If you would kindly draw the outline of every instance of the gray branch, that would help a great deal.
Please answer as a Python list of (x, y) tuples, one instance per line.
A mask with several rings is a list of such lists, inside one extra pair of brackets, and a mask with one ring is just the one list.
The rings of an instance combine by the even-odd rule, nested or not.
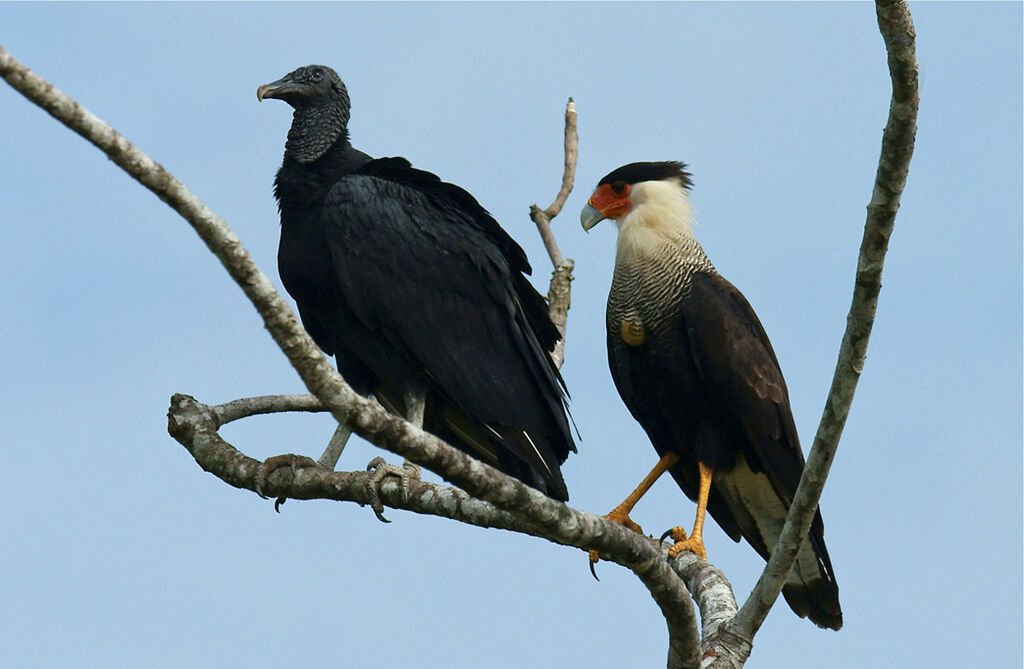
[[(381, 485), (380, 500), (389, 507), (446, 518), (481, 527), (514, 531), (585, 550), (597, 546), (604, 558), (630, 568), (646, 586), (666, 618), (670, 636), (668, 668), (698, 667), (700, 648), (689, 587), (702, 612), (705, 631), (718, 610), (736, 610), (730, 586), (716, 569), (689, 553), (679, 557), (670, 565), (666, 558), (669, 545), (636, 534), (604, 518), (574, 509), (544, 497), (553, 507), (560, 507), (557, 520), (545, 515), (504, 509), (454, 488), (416, 480), (409, 482), (409, 496), (403, 496), (398, 481), (388, 478)], [(298, 395), (252, 398), (209, 407), (186, 395), (174, 395), (168, 415), (168, 432), (189, 451), (201, 468), (237, 488), (255, 491), (257, 474), (262, 463), (241, 453), (217, 433), (221, 424), (247, 416), (278, 411), (318, 411), (315, 397)], [(367, 485), (371, 472), (336, 472), (320, 466), (310, 458), (301, 458), (295, 469), (279, 468), (269, 475), (263, 485), (264, 495), (285, 496), (296, 499), (324, 499), (355, 502), (364, 506), (371, 501)]]
[(914, 145), (918, 104), (918, 69), (915, 46), (916, 35), (908, 6), (904, 0), (876, 0), (876, 11), (880, 31), (886, 46), (892, 89), (889, 118), (883, 133), (881, 155), (860, 250), (852, 302), (833, 380), (816, 436), (778, 544), (750, 596), (711, 650), (724, 652), (712, 667), (740, 667), (747, 656), (734, 654), (736, 640), (747, 642), (747, 648), (777, 598), (810, 526), (845, 424), (866, 356), (866, 350), (877, 307), (884, 258), (906, 180)]
[[(257, 308), (269, 332), (317, 399), (306, 396), (244, 399), (211, 409), (179, 394), (173, 398), (168, 429), (204, 468), (231, 485), (253, 491), (260, 463), (237, 451), (216, 433), (220, 425), (247, 415), (277, 411), (282, 403), (301, 411), (329, 410), (335, 418), (372, 442), (435, 471), (467, 491), (417, 481), (404, 500), (396, 482), (385, 481), (380, 494), (389, 506), (455, 519), (472, 524), (521, 532), (582, 549), (598, 548), (603, 558), (623, 565), (637, 573), (665, 615), (670, 633), (669, 668), (690, 667), (707, 657), (711, 666), (741, 666), (749, 655), (752, 639), (778, 594), (807, 531), (838, 442), (863, 364), (878, 297), (883, 260), (913, 148), (918, 100), (914, 31), (905, 1), (877, 0), (878, 21), (888, 52), (894, 93), (860, 255), (853, 301), (829, 398), (780, 542), (750, 598), (737, 615), (730, 585), (715, 568), (685, 552), (669, 565), (665, 559), (666, 547), (592, 514), (577, 511), (547, 497), (386, 412), (377, 403), (358, 396), (333, 369), (227, 225), (170, 174), (97, 117), (27, 69), (0, 46), (0, 74), (13, 87), (92, 144), (187, 219)], [(537, 224), (555, 268), (549, 296), (551, 315), (564, 336), (573, 261), (563, 259), (550, 228), (550, 220), (560, 211), (572, 186), (577, 146), (574, 107), (570, 99), (566, 112), (566, 162), (562, 189), (547, 211), (531, 206), (531, 216)], [(276, 470), (263, 485), (266, 493), (305, 499), (342, 499), (367, 504), (366, 472), (332, 472), (309, 460), (294, 470)], [(703, 642), (696, 651), (696, 620), (679, 578), (683, 581), (702, 612)], [(554, 357), (561, 364), (561, 344)]]
[[(113, 161), (188, 221), (253, 303), (271, 335), (317, 400), (340, 422), (373, 443), (428, 468), (464, 489), (438, 498), (448, 512), (436, 514), (454, 518), (455, 508), (469, 509), (463, 521), (512, 529), (583, 549), (598, 549), (605, 559), (621, 564), (637, 572), (668, 619), (671, 637), (670, 667), (689, 667), (696, 656), (696, 626), (691, 604), (685, 599), (659, 545), (601, 517), (577, 511), (476, 460), (405, 421), (387, 413), (377, 402), (358, 396), (336, 372), (228, 226), (167, 171), (96, 116), (24, 66), (0, 46), (0, 76), (23, 95), (103, 151)], [(255, 491), (259, 461), (248, 458), (220, 439), (216, 431), (220, 423), (240, 417), (247, 412), (265, 413), (273, 410), (267, 397), (240, 401), (212, 410), (185, 396), (174, 396), (168, 430), (189, 449), (199, 465), (231, 485)], [(348, 500), (367, 503), (364, 473), (338, 473), (325, 470), (309, 459), (306, 465), (287, 471), (291, 481), (282, 481), (283, 472), (274, 472), (262, 486), (267, 495)], [(407, 508), (394, 499), (392, 486), (385, 485), (385, 501), (396, 508)], [(307, 398), (291, 399), (305, 411), (318, 410)], [(433, 488), (417, 488), (420, 500), (440, 492)], [(484, 509), (492, 511), (487, 521), (472, 521)], [(427, 512), (425, 506), (409, 510)]]
[(573, 99), (569, 98), (566, 106), (564, 138), (564, 163), (562, 183), (554, 201), (547, 209), (542, 210), (535, 204), (530, 206), (530, 214), (537, 227), (553, 264), (556, 269), (565, 263), (549, 223), (561, 210), (573, 187), (578, 151), (577, 115)]
[(548, 291), (549, 316), (561, 335), (551, 355), (556, 364), (560, 369), (564, 359), (567, 317), (571, 302), (571, 284), (573, 277), (574, 261), (563, 257), (551, 227), (551, 220), (559, 214), (573, 187), (578, 155), (577, 115), (573, 98), (568, 99), (565, 114), (564, 145), (564, 164), (562, 182), (556, 198), (547, 209), (542, 210), (535, 204), (530, 206), (530, 215), (536, 226), (551, 260), (554, 268)]

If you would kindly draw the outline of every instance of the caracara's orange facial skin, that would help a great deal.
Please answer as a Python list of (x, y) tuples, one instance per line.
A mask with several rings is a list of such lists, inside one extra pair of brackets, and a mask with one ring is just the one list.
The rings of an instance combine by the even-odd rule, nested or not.
[(615, 184), (604, 184), (598, 187), (589, 199), (588, 204), (601, 212), (603, 217), (609, 219), (617, 219), (629, 212), (631, 206), (629, 198), (630, 186), (617, 181)]

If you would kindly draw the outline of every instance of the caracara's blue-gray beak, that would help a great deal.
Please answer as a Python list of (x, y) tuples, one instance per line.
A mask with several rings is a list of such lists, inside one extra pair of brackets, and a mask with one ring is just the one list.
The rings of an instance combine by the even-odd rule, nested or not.
[(633, 206), (630, 200), (630, 186), (620, 181), (613, 184), (606, 183), (600, 184), (592, 194), (581, 212), (581, 223), (583, 228), (588, 231), (603, 219), (617, 219), (627, 214)]
[(588, 231), (606, 217), (600, 211), (590, 204), (588, 203), (582, 208), (580, 216), (581, 224), (584, 230)]

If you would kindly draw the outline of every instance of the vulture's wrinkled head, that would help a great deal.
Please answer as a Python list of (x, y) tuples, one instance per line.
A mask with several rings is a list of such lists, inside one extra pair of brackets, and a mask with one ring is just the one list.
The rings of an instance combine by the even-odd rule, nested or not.
[(350, 113), (350, 99), (344, 83), (332, 68), (321, 65), (309, 65), (297, 69), (278, 80), (258, 87), (257, 98), (261, 101), (266, 98), (280, 99), (294, 108), (293, 122), (288, 134), (286, 154), (300, 163), (310, 163), (320, 158), (340, 139), (347, 142), (348, 134), (347, 129)]
[(340, 104), (348, 107), (350, 102), (347, 90), (342, 80), (332, 68), (321, 65), (309, 65), (297, 69), (276, 81), (259, 86), (256, 97), (261, 101), (266, 98), (281, 99), (296, 109), (318, 106), (325, 104)]

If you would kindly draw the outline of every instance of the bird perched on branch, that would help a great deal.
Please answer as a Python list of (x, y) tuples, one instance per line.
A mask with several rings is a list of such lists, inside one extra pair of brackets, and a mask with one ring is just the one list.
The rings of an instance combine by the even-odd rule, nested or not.
[[(774, 549), (805, 465), (782, 372), (764, 329), (744, 296), (717, 272), (692, 233), (693, 212), (689, 202), (690, 176), (680, 162), (650, 162), (625, 165), (603, 177), (580, 215), (586, 231), (605, 218), (616, 220), (618, 227), (617, 252), (606, 317), (609, 363), (616, 387), (627, 407), (649, 436), (661, 460), (633, 494), (609, 514), (609, 518), (640, 532), (628, 512), (661, 474), (668, 470), (686, 495), (697, 502), (697, 514), (691, 534), (678, 527), (666, 533), (675, 539), (670, 556), (687, 549), (706, 559), (702, 531), (706, 510), (735, 542), (743, 536), (766, 561)], [(843, 625), (837, 583), (825, 544), (822, 516), (817, 509), (807, 539), (803, 544), (782, 592), (793, 611), (822, 627), (838, 629)]]
[[(548, 315), (546, 302), (523, 275), (531, 272), (525, 253), (469, 192), (413, 167), (403, 158), (373, 158), (351, 146), (348, 130), (350, 99), (344, 83), (330, 67), (310, 64), (258, 89), (256, 97), (281, 99), (295, 109), (282, 163), (274, 184), (282, 221), (278, 261), (281, 280), (297, 304), (304, 327), (326, 354), (335, 355), (340, 373), (358, 393), (375, 396), (384, 406), (475, 457), (562, 501), (569, 497), (559, 467), (575, 449), (565, 409), (565, 385), (549, 355), (560, 336)], [(338, 456), (321, 458), (332, 468)]]

